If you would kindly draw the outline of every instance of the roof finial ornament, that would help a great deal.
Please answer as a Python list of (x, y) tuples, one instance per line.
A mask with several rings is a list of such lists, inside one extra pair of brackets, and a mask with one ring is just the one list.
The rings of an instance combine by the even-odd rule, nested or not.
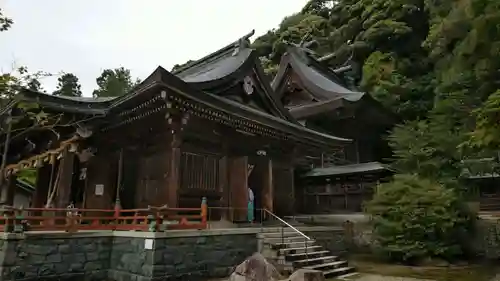
[(245, 49), (250, 48), (251, 44), (249, 38), (254, 34), (255, 30), (252, 30), (250, 33), (239, 39), (234, 44), (234, 51), (232, 54), (232, 56), (236, 56), (239, 52), (241, 49)]
[(286, 40), (283, 41), (284, 44), (288, 45), (293, 46), (312, 56), (316, 56), (316, 52), (310, 49), (309, 47), (311, 47), (315, 42), (316, 44), (316, 40), (306, 41), (310, 36), (311, 35), (309, 31), (308, 33), (303, 36), (301, 40), (298, 44), (296, 43), (290, 42)]

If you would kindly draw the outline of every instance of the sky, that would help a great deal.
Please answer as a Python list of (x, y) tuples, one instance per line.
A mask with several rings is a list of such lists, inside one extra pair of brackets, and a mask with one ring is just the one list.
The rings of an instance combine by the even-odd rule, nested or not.
[[(95, 79), (99, 76), (103, 69), (123, 67), (130, 69), (133, 77), (146, 78), (159, 64), (169, 71), (176, 64), (181, 64), (191, 59), (198, 59), (223, 47), (255, 29), (254, 39), (271, 29), (277, 27), (284, 17), (299, 11), (306, 4), (306, 0), (164, 0), (0, 0), (0, 6), (6, 15), (14, 20), (14, 24), (9, 31), (0, 33), (0, 72), (10, 72), (13, 66), (27, 66), (30, 72), (43, 71), (51, 73), (72, 72), (79, 78), (84, 96), (89, 96), (96, 87)], [(41, 80), (45, 90), (51, 92), (57, 87), (57, 79), (52, 77)]]

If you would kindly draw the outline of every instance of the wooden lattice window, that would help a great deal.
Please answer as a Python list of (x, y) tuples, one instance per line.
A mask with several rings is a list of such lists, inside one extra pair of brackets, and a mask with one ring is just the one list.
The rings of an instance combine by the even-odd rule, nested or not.
[(216, 155), (211, 155), (186, 152), (182, 152), (181, 157), (181, 188), (184, 189), (212, 190), (217, 191), (220, 182), (219, 167), (220, 157)]

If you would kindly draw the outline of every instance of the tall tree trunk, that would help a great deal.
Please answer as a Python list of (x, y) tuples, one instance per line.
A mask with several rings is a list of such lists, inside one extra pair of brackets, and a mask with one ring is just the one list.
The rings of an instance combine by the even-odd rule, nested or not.
[(0, 168), (0, 205), (4, 205), (6, 203), (7, 197), (7, 192), (8, 185), (6, 184), (5, 177), (5, 171), (7, 159), (8, 152), (10, 144), (12, 127), (12, 121), (10, 115), (9, 116), (8, 120), (7, 118), (8, 124), (6, 138), (3, 151), (1, 163)]

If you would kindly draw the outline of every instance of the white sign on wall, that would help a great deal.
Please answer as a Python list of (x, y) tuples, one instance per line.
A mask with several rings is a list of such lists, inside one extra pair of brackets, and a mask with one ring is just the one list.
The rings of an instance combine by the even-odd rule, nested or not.
[(153, 239), (145, 239), (145, 246), (144, 246), (146, 250), (151, 250), (153, 249), (153, 245), (154, 241)]
[(100, 196), (102, 196), (104, 193), (104, 185), (102, 184), (96, 184), (95, 189), (95, 195)]

